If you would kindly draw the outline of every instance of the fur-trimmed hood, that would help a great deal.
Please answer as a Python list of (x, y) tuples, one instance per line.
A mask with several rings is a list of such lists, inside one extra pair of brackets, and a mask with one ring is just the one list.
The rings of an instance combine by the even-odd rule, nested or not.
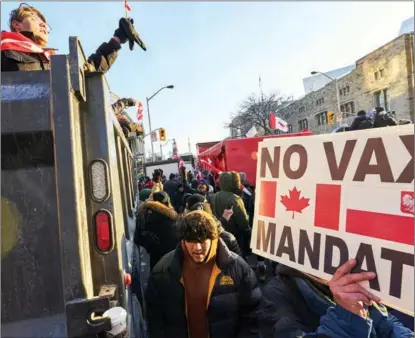
[(150, 210), (156, 213), (158, 213), (169, 218), (174, 221), (178, 219), (178, 215), (174, 209), (159, 202), (151, 201), (147, 201), (139, 205), (137, 212), (139, 214), (143, 214), (147, 211)]

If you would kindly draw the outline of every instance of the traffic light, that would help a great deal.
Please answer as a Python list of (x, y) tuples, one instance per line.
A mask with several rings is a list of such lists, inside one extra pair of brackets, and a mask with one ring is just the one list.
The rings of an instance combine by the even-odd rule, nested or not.
[(328, 112), (327, 114), (328, 124), (330, 125), (334, 125), (335, 123), (335, 118), (334, 120), (335, 114), (332, 112)]
[(164, 128), (160, 128), (159, 131), (159, 140), (163, 142), (166, 141), (166, 137), (165, 130)]

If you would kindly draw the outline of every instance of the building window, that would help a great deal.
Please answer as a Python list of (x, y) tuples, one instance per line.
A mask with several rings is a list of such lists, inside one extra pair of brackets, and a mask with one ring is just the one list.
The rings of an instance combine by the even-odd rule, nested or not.
[(322, 125), (326, 125), (328, 121), (327, 120), (327, 113), (329, 112), (325, 111), (320, 113), (319, 113), (315, 115), (317, 123), (318, 126)]
[(348, 86), (346, 86), (346, 93), (349, 93), (350, 91), (350, 87)]
[(324, 104), (324, 98), (321, 98), (316, 101), (316, 105), (319, 106)]
[(341, 97), (343, 94), (343, 89), (341, 89), (339, 91)]
[(299, 109), (299, 113), (304, 113), (305, 111), (305, 107), (300, 107)]
[(384, 69), (380, 69), (379, 74), (379, 75), (381, 79), (384, 75)]
[(298, 121), (299, 131), (301, 131), (308, 128), (308, 121), (307, 119), (303, 119)]
[(390, 111), (390, 93), (389, 89), (383, 89), (385, 90), (378, 91), (374, 93), (375, 103), (376, 107), (384, 107), (386, 111)]
[(375, 79), (376, 80), (378, 80), (379, 76), (379, 73), (377, 72), (374, 73)]

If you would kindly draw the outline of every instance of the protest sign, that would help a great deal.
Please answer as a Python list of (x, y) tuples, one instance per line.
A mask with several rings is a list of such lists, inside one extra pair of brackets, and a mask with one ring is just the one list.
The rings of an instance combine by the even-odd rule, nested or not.
[(378, 277), (366, 285), (386, 304), (413, 315), (414, 309), (414, 160), (414, 125), (302, 137), (266, 139), (258, 147), (256, 204), (251, 246), (254, 253), (307, 273), (329, 280), (339, 266), (351, 258), (356, 258), (357, 264), (355, 271), (374, 271)]

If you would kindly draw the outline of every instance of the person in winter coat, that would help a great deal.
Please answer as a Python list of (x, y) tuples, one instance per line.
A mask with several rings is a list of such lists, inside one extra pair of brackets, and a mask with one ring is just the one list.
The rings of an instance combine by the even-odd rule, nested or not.
[(355, 118), (349, 128), (349, 131), (358, 130), (368, 129), (373, 128), (374, 124), (374, 120), (371, 116), (366, 114), (366, 111), (362, 110), (360, 110)]
[(330, 283), (280, 264), (277, 270), (277, 276), (272, 278), (263, 289), (263, 297), (259, 317), (261, 336), (269, 338), (285, 338), (298, 337), (311, 338), (315, 337), (346, 338), (358, 338), (362, 337), (379, 338), (405, 338), (414, 337), (413, 332), (397, 321), (395, 317), (389, 315), (385, 307), (379, 303), (380, 299), (366, 290), (358, 283), (376, 278), (373, 272), (350, 273), (356, 264), (356, 260), (352, 259), (337, 269)]
[(144, 202), (150, 197), (151, 193), (151, 189), (146, 188), (142, 189), (139, 193), (139, 200), (140, 202)]
[(383, 107), (376, 107), (375, 109), (376, 113), (374, 121), (374, 128), (386, 127), (387, 126), (394, 126), (398, 125), (398, 124), (394, 118), (388, 113), (387, 113)]
[(151, 179), (150, 177), (146, 176), (144, 178), (144, 188), (152, 189), (151, 188), (153, 187), (154, 183)]
[(230, 251), (222, 240), (218, 236), (217, 224), (211, 216), (205, 212), (200, 210), (187, 213), (179, 223), (180, 243), (174, 251), (164, 256), (151, 272), (145, 295), (149, 336), (153, 338), (239, 338), (258, 337), (257, 313), (261, 300), (261, 292), (255, 275), (251, 268), (241, 257)]
[(177, 189), (173, 196), (172, 201), (173, 206), (175, 209), (177, 213), (183, 213), (185, 208), (184, 206), (183, 199), (185, 195), (184, 188), (182, 183), (180, 183), (177, 185)]
[[(22, 3), (19, 7), (11, 11), (9, 23), (10, 32), (1, 32), (1, 71), (38, 71), (50, 69), (50, 56), (56, 52), (51, 49), (45, 49), (49, 39), (49, 28), (45, 16), (37, 9)], [(131, 51), (136, 41), (145, 51), (145, 47), (140, 39), (133, 25), (134, 21), (131, 19), (121, 18), (119, 22), (119, 26), (115, 31), (113, 36), (109, 41), (102, 44), (98, 47), (97, 51), (88, 58), (88, 62), (85, 66), (85, 71), (90, 71), (107, 72), (111, 67), (117, 58), (121, 45), (129, 41)]]
[(163, 184), (164, 190), (169, 196), (171, 198), (173, 198), (174, 195), (177, 191), (178, 183), (176, 179), (176, 175), (172, 173), (169, 176), (169, 180), (167, 181)]
[(205, 201), (206, 202), (199, 202), (192, 204), (189, 208), (189, 212), (193, 211), (200, 210), (204, 211), (213, 217), (217, 225), (219, 238), (221, 238), (226, 245), (229, 249), (231, 251), (237, 254), (238, 256), (243, 257), (242, 252), (236, 239), (234, 235), (224, 230), (222, 224), (226, 224), (229, 220), (233, 212), (232, 208), (230, 214), (228, 210), (225, 210), (224, 215), (220, 219), (220, 220), (216, 218), (213, 214), (212, 210), (209, 203)]
[(153, 180), (154, 184), (151, 189), (152, 191), (150, 198), (152, 198), (152, 195), (158, 192), (162, 192), (164, 189), (162, 182), (163, 172), (161, 169), (155, 169), (153, 173), (153, 177), (152, 182)]
[(134, 240), (136, 244), (144, 247), (150, 256), (150, 268), (152, 269), (165, 254), (175, 249), (178, 241), (175, 225), (177, 218), (177, 214), (170, 204), (169, 196), (164, 192), (157, 192), (153, 194), (153, 200), (149, 200), (139, 205), (137, 212), (137, 229), (135, 233), (136, 235)]
[(123, 131), (125, 136), (128, 137), (130, 132), (134, 132), (140, 135), (144, 135), (144, 130), (141, 124), (133, 122), (125, 112), (123, 112), (125, 108), (130, 107), (134, 107), (137, 103), (135, 99), (129, 98), (123, 98), (118, 100), (112, 104), (112, 108), (114, 113), (117, 117), (117, 119)]
[(213, 213), (217, 218), (221, 217), (226, 209), (233, 209), (234, 214), (226, 225), (224, 225), (225, 230), (233, 234), (237, 239), (239, 244), (245, 243), (249, 243), (251, 234), (251, 228), (249, 224), (249, 218), (246, 211), (242, 197), (238, 194), (240, 194), (241, 181), (238, 172), (225, 172), (220, 175), (219, 181), (220, 187), (220, 191), (215, 194), (209, 199), (212, 206)]
[[(251, 188), (249, 183), (247, 179), (246, 173), (241, 172), (239, 173), (241, 180), (241, 189), (238, 190), (239, 194), (242, 198), (248, 215), (250, 228), (252, 228), (253, 224), (255, 203), (255, 197), (254, 192)], [(257, 265), (256, 270), (258, 277), (261, 282), (266, 280), (267, 276), (267, 267), (265, 263), (265, 258), (261, 256), (257, 256)], [(242, 244), (243, 246), (243, 252), (247, 253), (251, 253), (250, 244), (250, 239), (246, 238)]]

